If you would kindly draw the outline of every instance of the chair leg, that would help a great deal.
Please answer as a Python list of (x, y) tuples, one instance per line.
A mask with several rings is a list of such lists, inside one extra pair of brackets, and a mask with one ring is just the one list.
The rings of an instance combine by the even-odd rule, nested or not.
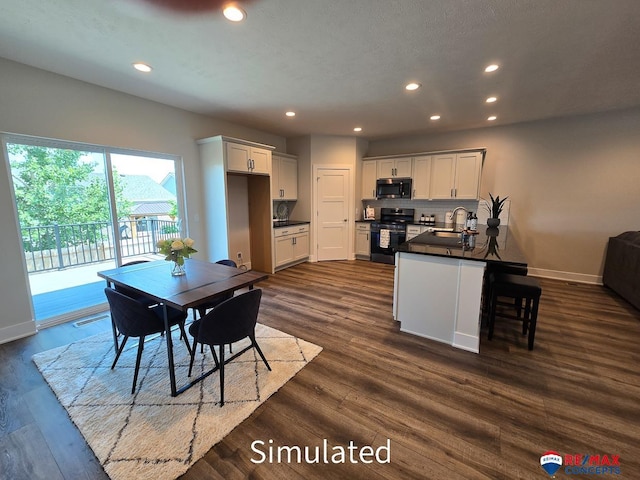
[(496, 305), (498, 296), (495, 291), (495, 288), (493, 290), (490, 301), (489, 315), (488, 320), (488, 339), (491, 340), (493, 336), (495, 319), (496, 313)]
[(271, 368), (266, 359), (264, 355), (255, 338), (250, 338), (253, 346), (255, 348), (262, 359), (265, 365), (270, 372)]
[(144, 341), (145, 337), (141, 336), (139, 340), (137, 355), (134, 373), (134, 375), (131, 394), (134, 394), (137, 382), (141, 358), (144, 347)]
[(215, 352), (214, 346), (212, 345), (210, 345), (210, 349), (212, 353), (213, 359), (214, 357), (214, 362), (216, 367), (219, 367), (219, 363), (217, 354)]
[(192, 351), (191, 346), (190, 346), (187, 335), (185, 329), (185, 324), (186, 323), (183, 322), (179, 323), (179, 327), (181, 334), (181, 339), (183, 339), (188, 351), (191, 357)]
[[(225, 366), (224, 359), (224, 345), (220, 345), (220, 361), (219, 365), (220, 387), (220, 407), (224, 406), (224, 364)], [(212, 349), (213, 351), (213, 346)]]
[(126, 343), (129, 337), (128, 336), (124, 336), (123, 340), (116, 354), (116, 356), (113, 363), (111, 367), (113, 370), (121, 354), (124, 349)]
[(528, 349), (531, 350), (533, 349), (535, 334), (537, 323), (537, 318), (539, 302), (539, 298), (533, 298), (533, 306), (531, 312), (528, 341)]

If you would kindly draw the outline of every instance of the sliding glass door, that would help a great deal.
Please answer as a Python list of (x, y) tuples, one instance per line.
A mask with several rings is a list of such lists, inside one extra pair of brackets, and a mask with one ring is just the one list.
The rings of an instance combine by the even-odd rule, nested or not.
[(159, 236), (180, 231), (176, 175), (177, 158), (140, 152), (129, 152), (97, 146), (68, 143), (30, 137), (6, 136), (4, 140), (13, 184), (13, 190), (31, 291), (36, 322), (40, 327), (79, 318), (105, 310), (104, 282), (95, 273), (136, 259), (156, 259), (155, 244)]

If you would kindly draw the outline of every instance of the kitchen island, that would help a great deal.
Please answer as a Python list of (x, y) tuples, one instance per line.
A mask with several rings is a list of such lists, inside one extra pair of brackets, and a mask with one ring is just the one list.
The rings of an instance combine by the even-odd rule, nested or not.
[(395, 257), (394, 299), (393, 310), (394, 318), (399, 321), (401, 331), (442, 342), (478, 354), (484, 272), (489, 264), (505, 264), (527, 266), (526, 261), (515, 241), (509, 237), (508, 226), (489, 228), (480, 224), (477, 234), (464, 236), (459, 232), (425, 232), (397, 247)]

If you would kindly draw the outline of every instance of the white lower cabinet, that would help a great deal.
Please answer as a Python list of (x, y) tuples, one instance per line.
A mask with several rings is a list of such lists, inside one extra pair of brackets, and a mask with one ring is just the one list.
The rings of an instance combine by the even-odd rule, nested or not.
[(410, 240), (415, 237), (426, 231), (428, 227), (424, 226), (416, 225), (408, 225), (406, 231), (406, 241)]
[(366, 223), (358, 222), (356, 225), (356, 234), (355, 255), (360, 258), (363, 257), (370, 258), (370, 224)]
[(280, 227), (274, 229), (274, 248), (275, 252), (274, 269), (278, 269), (295, 263), (299, 263), (308, 259), (310, 253), (309, 236), (309, 224)]

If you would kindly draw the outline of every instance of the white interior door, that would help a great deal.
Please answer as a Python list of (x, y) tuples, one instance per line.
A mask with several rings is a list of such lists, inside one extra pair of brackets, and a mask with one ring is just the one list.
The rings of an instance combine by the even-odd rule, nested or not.
[(347, 259), (349, 250), (349, 214), (350, 208), (349, 201), (351, 197), (350, 186), (350, 170), (337, 168), (318, 168), (317, 173), (316, 197), (317, 205), (317, 261)]

